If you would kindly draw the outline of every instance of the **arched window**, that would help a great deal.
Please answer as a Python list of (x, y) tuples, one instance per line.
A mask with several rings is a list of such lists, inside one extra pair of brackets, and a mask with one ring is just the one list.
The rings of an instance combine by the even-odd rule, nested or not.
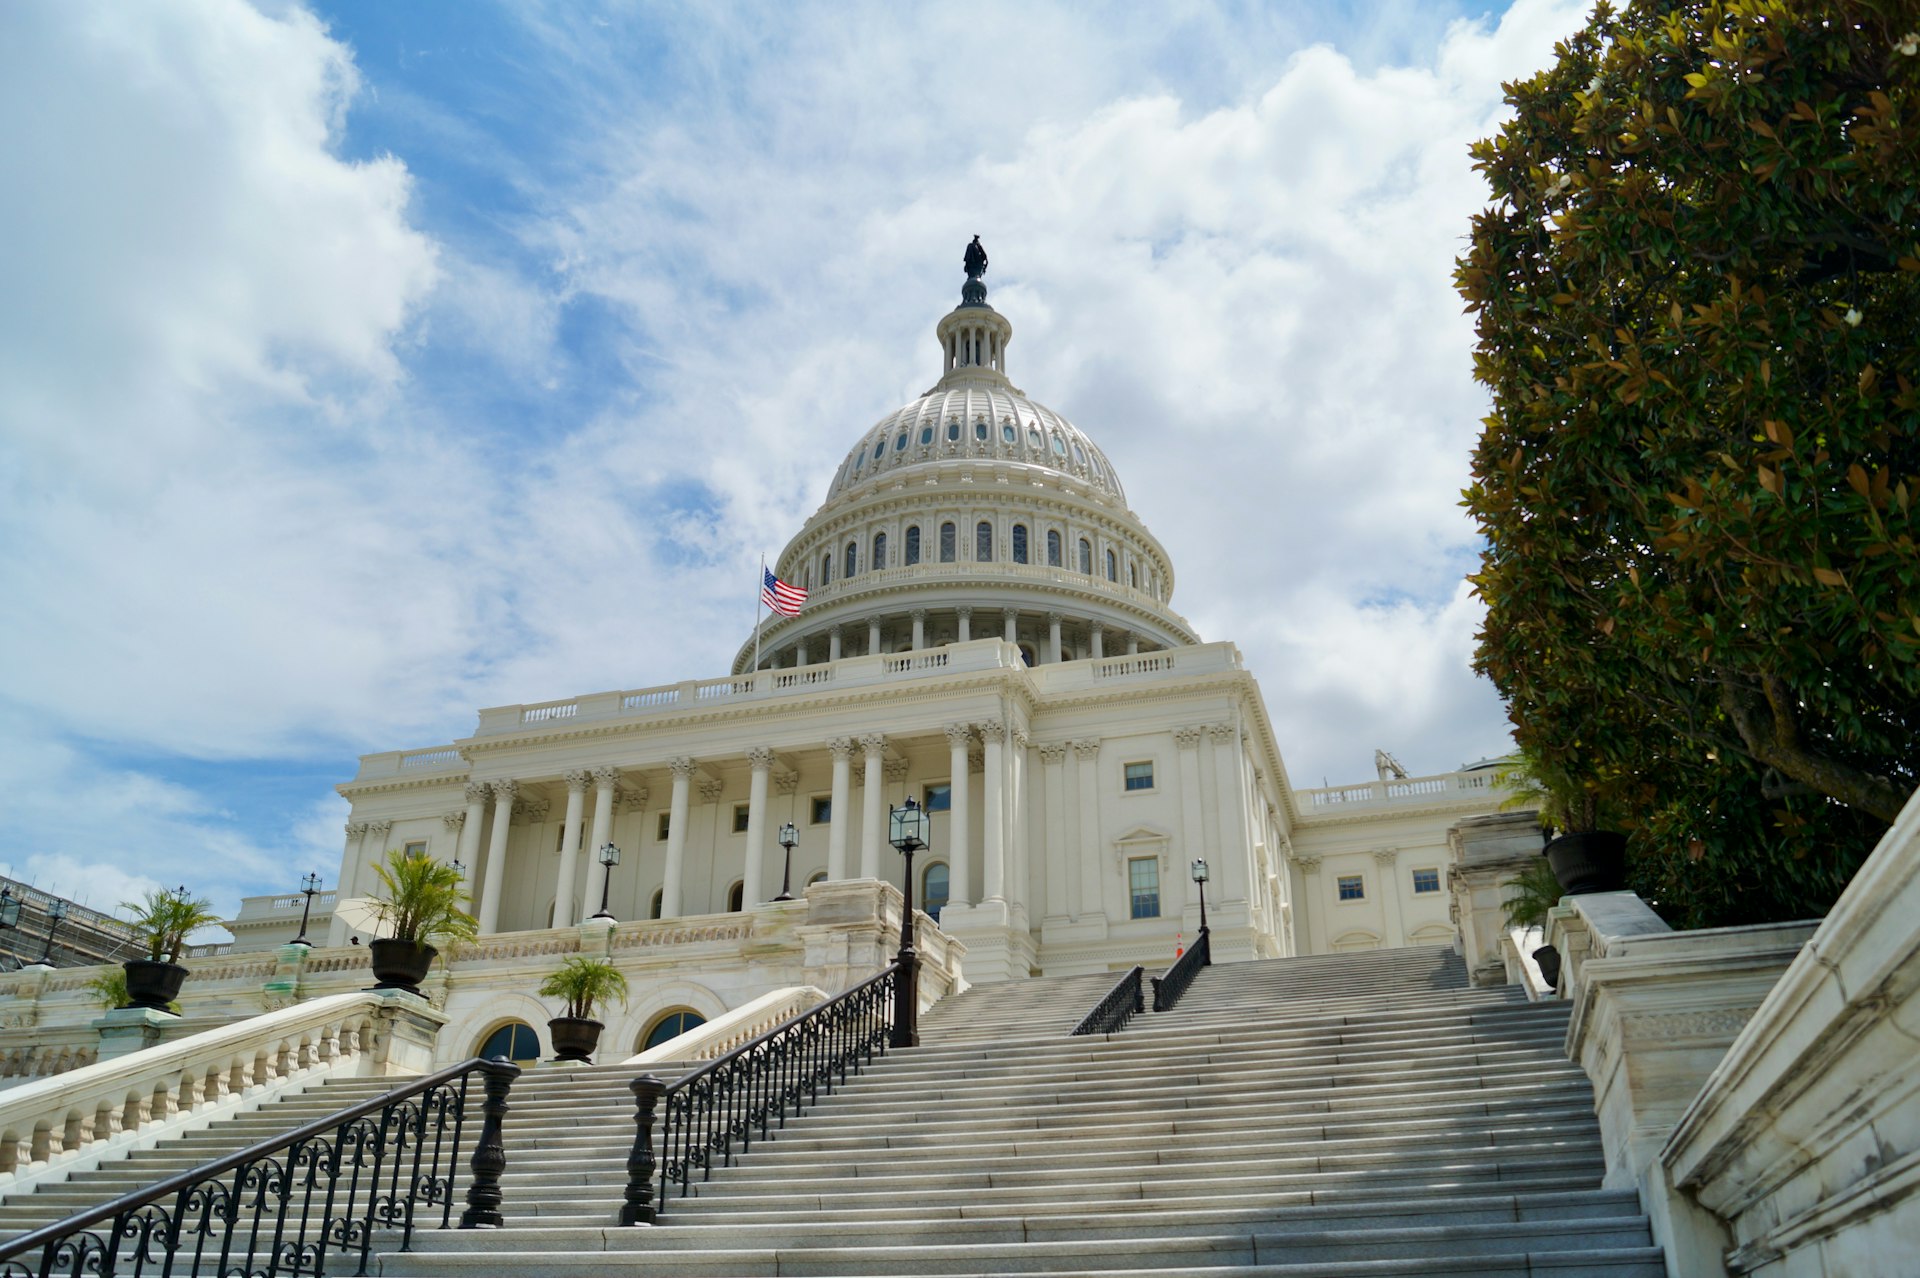
[(807, 886), (827, 881), (827, 873), (824, 869), (815, 872), (807, 879)]
[(1012, 558), (1015, 563), (1025, 564), (1029, 562), (1028, 531), (1027, 526), (1023, 524), (1015, 524), (1011, 531)]
[(1056, 530), (1048, 530), (1046, 537), (1046, 561), (1048, 566), (1057, 567), (1062, 566), (1062, 539), (1060, 533)]
[(1013, 444), (1017, 442), (1017, 433), (1015, 428), (1010, 420), (1003, 423), (1002, 430), (1002, 437), (1004, 442), (1008, 444)]
[(662, 918), (663, 896), (663, 889), (656, 889), (651, 898), (648, 917), (655, 920)]
[(1086, 455), (1080, 444), (1076, 442), (1071, 446), (1075, 462), (1084, 466), (1086, 463)]
[(1029, 425), (1027, 431), (1027, 438), (1029, 447), (1036, 450), (1043, 448), (1044, 444), (1043, 438), (1040, 432), (1036, 427)]
[(857, 543), (850, 541), (845, 548), (843, 578), (850, 578), (857, 574)]
[(943, 908), (949, 900), (949, 868), (946, 863), (937, 862), (928, 866), (923, 874), (922, 895), (922, 909), (937, 921)]
[(1091, 576), (1093, 572), (1092, 549), (1089, 541), (1082, 537), (1078, 542), (1078, 550), (1079, 572)]
[(804, 589), (811, 589), (812, 585), (812, 569), (810, 564), (804, 568), (802, 585)]
[(1138, 591), (1140, 583), (1137, 564), (1129, 564), (1129, 569), (1130, 587)]
[(661, 1015), (644, 1034), (637, 1050), (643, 1052), (661, 1045), (705, 1023), (705, 1018), (690, 1009), (677, 1009)]
[(1052, 450), (1056, 456), (1063, 458), (1066, 456), (1066, 448), (1063, 438), (1058, 434), (1054, 434), (1051, 441)]
[(735, 881), (729, 889), (727, 897), (727, 911), (732, 912), (739, 912), (743, 909), (744, 889), (743, 881)]
[(886, 442), (884, 436), (877, 440), (873, 452), (873, 458), (877, 461), (881, 459), (884, 454), (886, 446)]
[(895, 443), (895, 452), (904, 450), (907, 445), (909, 438), (909, 434), (905, 429), (898, 433)]
[(1111, 548), (1105, 551), (1106, 578), (1110, 581), (1117, 582), (1118, 578), (1117, 569), (1117, 561), (1115, 553)]
[(955, 562), (957, 533), (955, 524), (951, 522), (946, 522), (941, 525), (940, 534), (939, 561), (943, 563)]
[(976, 529), (976, 560), (980, 562), (992, 561), (993, 556), (993, 525), (987, 521), (980, 521)]
[(904, 563), (909, 566), (916, 565), (920, 562), (921, 554), (921, 533), (918, 525), (907, 527), (905, 534), (905, 556)]
[(978, 418), (975, 423), (975, 429), (974, 431), (976, 440), (985, 441), (988, 437), (989, 430), (987, 422), (984, 418)]
[(832, 577), (832, 557), (830, 552), (823, 554), (821, 565), (821, 583), (823, 587), (831, 583)]
[(511, 1022), (495, 1028), (485, 1039), (476, 1054), (485, 1059), (503, 1057), (519, 1065), (528, 1065), (538, 1060), (541, 1050), (537, 1033), (528, 1025), (518, 1022)]
[(870, 570), (879, 570), (887, 567), (887, 535), (884, 531), (874, 535), (870, 563)]
[(946, 437), (949, 442), (956, 442), (960, 437), (960, 424), (958, 420), (954, 419), (949, 422), (947, 426)]
[(932, 442), (933, 434), (933, 428), (930, 424), (922, 428), (919, 438), (919, 445), (924, 446), (928, 445)]

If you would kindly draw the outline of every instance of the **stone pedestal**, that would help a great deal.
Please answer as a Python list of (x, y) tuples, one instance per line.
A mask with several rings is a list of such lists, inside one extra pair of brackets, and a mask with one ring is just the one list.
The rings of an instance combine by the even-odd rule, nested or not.
[(1504, 885), (1524, 870), (1543, 847), (1537, 813), (1516, 811), (1469, 818), (1457, 823), (1448, 831), (1450, 911), (1456, 930), (1456, 945), (1476, 986), (1506, 984), (1507, 976), (1501, 943), (1507, 929)]
[(450, 1019), (422, 997), (398, 990), (370, 991), (380, 998), (382, 1005), (373, 1012), (376, 1026), (366, 1074), (381, 1077), (414, 1076), (430, 1072), (434, 1067), (435, 1044), (439, 1030)]
[(951, 905), (942, 910), (941, 929), (962, 942), (966, 950), (966, 980), (971, 985), (987, 984), (1027, 978), (1031, 969), (1033, 946), (1025, 928), (1016, 929), (1013, 914), (1006, 901), (991, 900), (970, 906)]
[(181, 1024), (181, 1017), (145, 1008), (128, 1007), (109, 1011), (92, 1023), (100, 1036), (99, 1061), (103, 1062), (158, 1045), (174, 1029)]

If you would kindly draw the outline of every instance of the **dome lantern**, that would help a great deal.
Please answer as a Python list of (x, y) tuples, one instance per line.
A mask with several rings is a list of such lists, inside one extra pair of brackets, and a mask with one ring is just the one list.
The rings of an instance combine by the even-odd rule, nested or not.
[(982, 278), (987, 268), (987, 257), (977, 234), (965, 252), (964, 267), (967, 276), (960, 305), (937, 323), (936, 334), (943, 353), (942, 385), (959, 376), (995, 374), (1002, 383), (1006, 379), (1005, 350), (1011, 339), (1011, 323), (988, 304), (986, 287)]

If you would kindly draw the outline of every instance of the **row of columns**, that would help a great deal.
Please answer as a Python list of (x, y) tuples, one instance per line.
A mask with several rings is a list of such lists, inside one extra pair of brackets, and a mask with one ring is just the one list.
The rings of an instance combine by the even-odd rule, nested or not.
[[(1048, 641), (1042, 660), (1050, 665), (1062, 661), (1064, 615), (1056, 610), (1045, 613), (1048, 624)], [(926, 647), (926, 624), (930, 610), (916, 607), (908, 613), (911, 629), (910, 651), (919, 651)], [(843, 658), (845, 623), (828, 627), (825, 661), (837, 661)], [(815, 634), (799, 637), (792, 648), (795, 666), (806, 666), (813, 660)], [(867, 654), (880, 651), (885, 617), (875, 616), (867, 619)], [(1023, 614), (1014, 608), (1001, 611), (1002, 639), (1007, 642), (1016, 642), (1018, 621)], [(1092, 659), (1104, 658), (1106, 626), (1089, 622), (1089, 639)], [(972, 640), (972, 606), (957, 607), (958, 629), (956, 642), (964, 643)], [(1132, 630), (1121, 630), (1126, 654), (1133, 655), (1139, 652), (1140, 636)]]

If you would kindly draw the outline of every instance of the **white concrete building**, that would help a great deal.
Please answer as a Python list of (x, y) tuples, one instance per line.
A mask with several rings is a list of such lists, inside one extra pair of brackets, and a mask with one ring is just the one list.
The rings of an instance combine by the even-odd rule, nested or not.
[[(1203, 641), (1171, 605), (1176, 573), (1164, 549), (1129, 507), (1116, 471), (1089, 436), (1015, 387), (1006, 373), (1013, 326), (986, 303), (985, 285), (970, 273), (961, 304), (936, 324), (941, 373), (933, 388), (859, 436), (819, 508), (776, 560), (779, 577), (810, 591), (800, 615), (770, 621), (740, 645), (725, 676), (482, 710), (472, 735), (441, 745), (369, 755), (340, 791), (353, 805), (338, 891), (346, 899), (372, 891), (374, 862), (388, 849), (416, 845), (468, 868), (483, 934), (568, 926), (607, 905), (622, 920), (723, 913), (775, 897), (782, 885), (781, 824), (794, 823), (793, 891), (819, 879), (898, 879), (897, 857), (885, 840), (886, 810), (912, 796), (935, 813), (931, 849), (918, 860), (915, 894), (966, 947), (965, 974), (973, 983), (1166, 963), (1200, 922), (1189, 862), (1209, 862), (1208, 911), (1215, 954), (1223, 959), (1446, 942), (1451, 936), (1446, 887), (1448, 827), (1496, 806), (1484, 770), (1298, 792), (1292, 788), (1258, 687), (1232, 643)], [(611, 841), (623, 855), (607, 884), (593, 850)], [(348, 940), (351, 909), (331, 921), (332, 944)]]

